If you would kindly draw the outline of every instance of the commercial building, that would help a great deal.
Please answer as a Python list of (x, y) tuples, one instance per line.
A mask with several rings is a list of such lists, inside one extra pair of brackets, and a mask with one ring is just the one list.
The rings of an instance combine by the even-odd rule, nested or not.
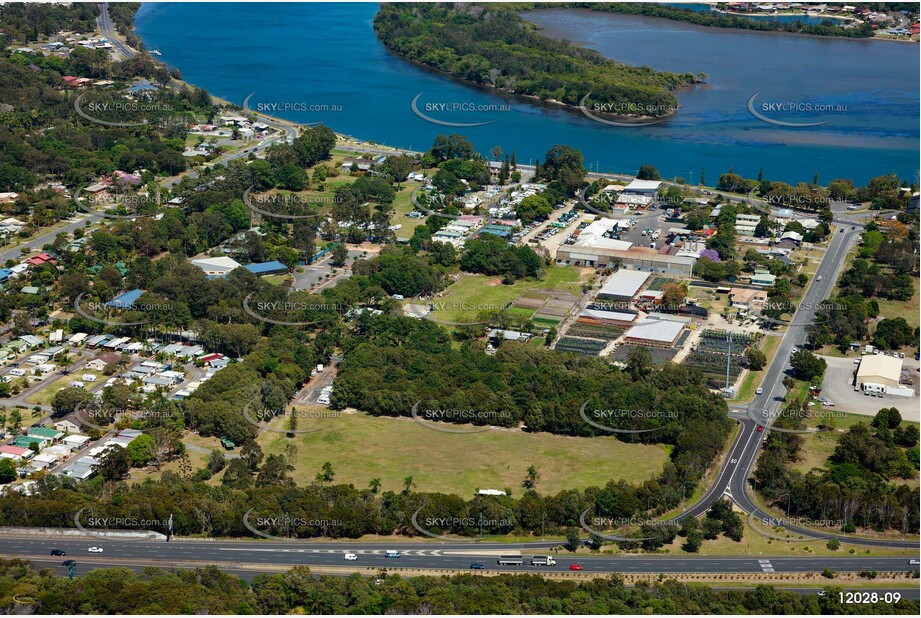
[(731, 288), (728, 296), (732, 307), (742, 309), (750, 310), (762, 307), (767, 300), (767, 292), (763, 290), (756, 290), (744, 288)]
[(643, 195), (656, 195), (661, 185), (661, 181), (657, 181), (634, 179), (624, 189), (623, 193)]
[(668, 319), (657, 319), (648, 316), (625, 333), (625, 342), (656, 347), (673, 347), (685, 328), (685, 322)]
[(633, 270), (621, 269), (612, 275), (599, 292), (597, 296), (599, 300), (628, 302), (634, 298), (652, 274), (646, 272)]
[(661, 250), (635, 246), (629, 242), (610, 238), (609, 234), (616, 228), (620, 227), (619, 222), (609, 218), (600, 218), (593, 222), (579, 233), (578, 239), (572, 244), (561, 244), (556, 253), (556, 262), (560, 264), (601, 268), (611, 267), (617, 264), (637, 270), (691, 277), (696, 257), (669, 253), (672, 248), (667, 245)]
[(138, 299), (143, 293), (143, 291), (139, 289), (133, 289), (117, 296), (106, 303), (106, 306), (119, 309), (128, 309), (132, 308)]
[(284, 274), (288, 272), (288, 267), (276, 260), (276, 261), (249, 264), (244, 266), (245, 269), (258, 276), (262, 276), (278, 274)]
[(882, 387), (897, 387), (900, 382), (902, 363), (900, 358), (879, 354), (862, 356), (856, 375), (856, 385), (863, 390), (868, 390), (868, 385), (874, 385)]
[(241, 265), (230, 257), (216, 257), (214, 258), (204, 258), (191, 260), (192, 264), (202, 269), (209, 278), (224, 277)]

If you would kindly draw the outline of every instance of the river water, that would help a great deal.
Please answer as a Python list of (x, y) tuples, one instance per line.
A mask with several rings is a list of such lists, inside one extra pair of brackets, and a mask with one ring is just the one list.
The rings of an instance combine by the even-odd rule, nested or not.
[[(539, 10), (525, 16), (545, 29), (546, 34), (575, 40), (618, 61), (678, 72), (708, 73), (707, 84), (680, 91), (681, 110), (666, 123), (643, 127), (610, 127), (577, 113), (471, 87), (407, 62), (388, 52), (374, 36), (372, 24), (376, 3), (191, 3), (175, 4), (145, 3), (137, 16), (137, 31), (149, 48), (161, 50), (162, 60), (179, 69), (185, 79), (239, 105), (252, 93), (249, 105), (298, 122), (324, 122), (334, 130), (383, 144), (425, 150), (439, 133), (462, 132), (484, 156), (496, 144), (525, 163), (540, 157), (554, 144), (568, 144), (585, 152), (587, 168), (632, 173), (642, 164), (656, 165), (664, 177), (680, 176), (698, 182), (703, 170), (709, 185), (730, 168), (751, 178), (763, 167), (766, 178), (791, 182), (850, 177), (861, 183), (876, 175), (893, 172), (909, 180), (917, 179), (919, 144), (919, 62), (917, 45), (874, 41), (846, 40), (706, 28), (665, 20), (573, 10)], [(825, 122), (820, 127), (781, 127), (755, 117), (746, 106), (754, 94), (753, 108), (768, 119), (797, 123)], [(459, 128), (435, 124), (419, 117), (410, 105), (418, 94), (416, 109), (433, 120), (466, 124), (488, 122), (481, 126)], [(473, 106), (473, 111), (445, 111), (442, 104)]]

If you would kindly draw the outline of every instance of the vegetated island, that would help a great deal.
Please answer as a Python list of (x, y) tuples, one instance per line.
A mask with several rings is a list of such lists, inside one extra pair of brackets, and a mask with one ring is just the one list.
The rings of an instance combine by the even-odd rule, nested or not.
[(516, 3), (505, 5), (509, 9), (521, 11), (528, 10), (570, 8), (631, 15), (640, 15), (688, 22), (699, 26), (752, 30), (770, 32), (781, 32), (823, 36), (858, 38), (872, 38), (876, 32), (870, 22), (851, 26), (836, 25), (832, 20), (828, 19), (819, 24), (809, 24), (798, 20), (790, 22), (771, 19), (751, 19), (747, 17), (712, 11), (702, 12), (657, 3), (641, 2), (616, 3), (602, 2), (585, 2), (579, 3), (551, 2), (549, 3)]
[(384, 45), (402, 57), (467, 82), (570, 107), (583, 106), (594, 114), (631, 119), (660, 118), (673, 114), (679, 107), (674, 90), (703, 81), (706, 74), (659, 72), (647, 66), (637, 67), (614, 61), (593, 50), (585, 49), (567, 41), (556, 40), (539, 33), (539, 27), (519, 17), (518, 11), (536, 6), (519, 4), (422, 4), (388, 3), (382, 5), (374, 20), (375, 31)]

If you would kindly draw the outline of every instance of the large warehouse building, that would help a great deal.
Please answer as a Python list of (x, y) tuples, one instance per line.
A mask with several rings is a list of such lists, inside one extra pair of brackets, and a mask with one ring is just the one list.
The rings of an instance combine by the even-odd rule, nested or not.
[(597, 295), (598, 300), (611, 301), (619, 301), (628, 302), (636, 296), (642, 287), (651, 276), (648, 272), (634, 270), (620, 269), (612, 275)]
[(657, 319), (651, 316), (638, 323), (625, 333), (625, 342), (656, 347), (673, 347), (684, 330), (686, 323), (675, 319)]
[(880, 355), (867, 355), (862, 357), (856, 376), (856, 385), (864, 391), (866, 385), (877, 385), (887, 387), (895, 387), (899, 386), (902, 366), (902, 360), (896, 357)]
[(691, 277), (696, 257), (670, 254), (673, 249), (667, 245), (661, 250), (635, 246), (631, 243), (606, 237), (605, 234), (616, 227), (618, 222), (612, 219), (604, 218), (595, 221), (583, 230), (574, 244), (561, 244), (556, 253), (556, 262), (560, 264), (604, 268), (618, 264), (637, 270)]

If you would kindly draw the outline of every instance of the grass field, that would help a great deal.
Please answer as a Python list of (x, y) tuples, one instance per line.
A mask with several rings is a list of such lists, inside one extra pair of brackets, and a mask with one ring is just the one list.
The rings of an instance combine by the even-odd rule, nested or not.
[(20, 427), (28, 427), (34, 424), (46, 415), (42, 412), (36, 412), (29, 407), (10, 405), (2, 400), (0, 400), (0, 407), (4, 408), (7, 416), (7, 422), (8, 426), (11, 425), (10, 414), (17, 408), (21, 416)]
[(881, 318), (895, 318), (900, 317), (904, 318), (909, 325), (916, 329), (921, 323), (919, 320), (919, 307), (921, 307), (921, 296), (919, 296), (918, 284), (918, 280), (913, 280), (913, 284), (915, 289), (915, 293), (909, 301), (898, 301), (882, 299), (876, 299), (879, 305)]
[[(302, 431), (317, 427), (320, 431), (288, 438), (282, 433), (263, 431), (257, 439), (265, 454), (284, 453), (288, 444), (297, 445), (293, 476), (299, 485), (310, 483), (325, 462), (332, 462), (336, 483), (351, 483), (360, 488), (366, 488), (372, 478), (381, 478), (383, 490), (401, 491), (405, 477), (412, 476), (417, 490), (446, 492), (469, 497), (480, 488), (500, 489), (511, 488), (513, 494), (520, 497), (528, 466), (535, 465), (541, 474), (537, 490), (549, 495), (564, 489), (603, 486), (609, 479), (623, 479), (634, 484), (650, 479), (661, 471), (668, 455), (666, 447), (622, 443), (612, 437), (582, 438), (526, 433), (516, 430), (496, 430), (467, 434), (446, 433), (426, 428), (409, 418), (372, 417), (360, 412), (351, 412), (336, 418), (302, 419), (297, 428)], [(284, 419), (278, 418), (273, 426), (284, 428)], [(451, 424), (450, 429), (465, 427)]]
[[(580, 294), (582, 274), (579, 269), (567, 266), (552, 265), (546, 271), (542, 280), (519, 280), (511, 285), (503, 285), (500, 278), (488, 277), (482, 275), (462, 274), (459, 280), (449, 286), (444, 295), (436, 300), (437, 308), (432, 314), (433, 318), (443, 321), (458, 322), (474, 322), (481, 311), (495, 310), (517, 299), (531, 289), (562, 289), (576, 294)], [(525, 318), (530, 317), (535, 311), (516, 307), (511, 314)]]
[(422, 184), (418, 182), (406, 181), (402, 183), (402, 189), (397, 192), (393, 203), (394, 213), (391, 219), (391, 225), (400, 225), (403, 227), (395, 232), (398, 239), (408, 239), (412, 237), (414, 229), (418, 226), (424, 224), (425, 218), (413, 218), (407, 217), (408, 213), (413, 212), (415, 209), (411, 199), (412, 192)]
[[(29, 403), (39, 405), (50, 405), (52, 399), (56, 393), (69, 385), (73, 381), (80, 381), (83, 376), (89, 374), (96, 375), (97, 378), (104, 379), (98, 371), (74, 371), (68, 375), (62, 376), (50, 384), (28, 396), (25, 400)], [(95, 383), (86, 383), (86, 388), (88, 389), (93, 387)]]
[[(831, 411), (833, 416), (829, 418), (822, 418), (821, 423), (835, 427), (839, 431), (825, 431), (803, 435), (804, 440), (800, 452), (800, 459), (791, 466), (795, 469), (804, 473), (816, 468), (824, 469), (828, 458), (832, 455), (839, 439), (843, 432), (856, 423), (861, 422), (870, 425), (873, 417), (849, 413), (841, 411)], [(918, 482), (917, 477), (911, 480), (899, 479), (892, 479), (897, 483), (906, 483), (914, 487)], [(807, 419), (806, 425), (812, 427), (821, 422), (817, 419)], [(909, 421), (903, 421), (902, 425), (917, 424)], [(812, 409), (821, 411), (823, 407), (819, 405)]]

